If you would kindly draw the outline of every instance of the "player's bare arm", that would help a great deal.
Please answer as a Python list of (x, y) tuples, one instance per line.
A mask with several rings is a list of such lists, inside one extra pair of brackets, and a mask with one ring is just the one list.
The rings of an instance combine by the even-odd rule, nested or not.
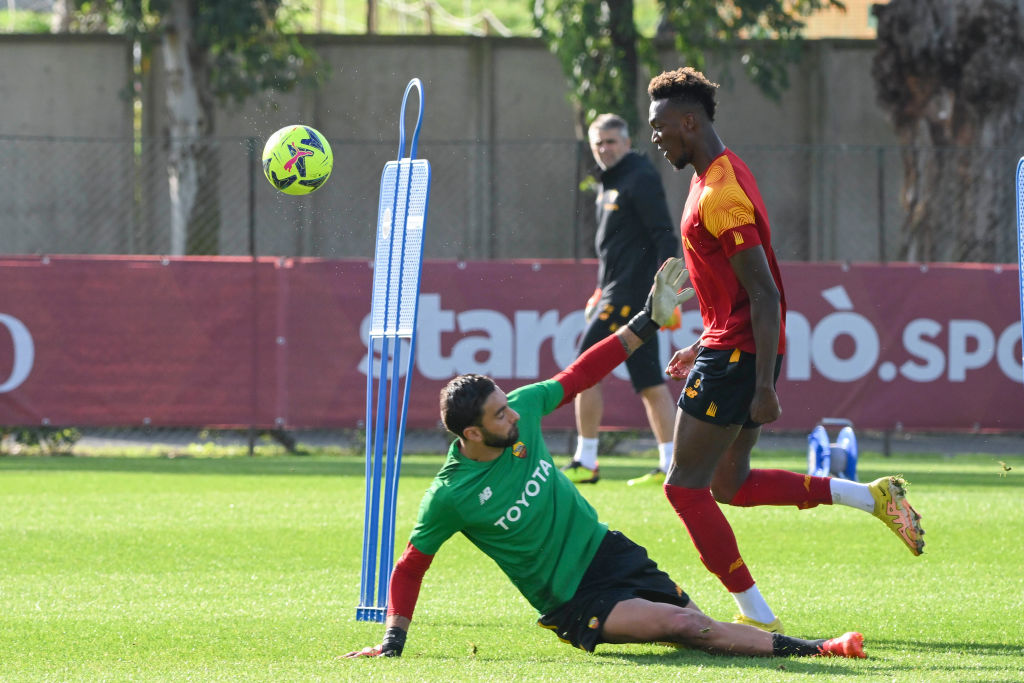
[(700, 342), (699, 336), (691, 345), (678, 349), (673, 355), (666, 368), (666, 374), (673, 379), (678, 380), (686, 380), (695, 363)]
[(751, 310), (751, 322), (756, 348), (756, 388), (750, 411), (751, 420), (764, 424), (778, 419), (781, 414), (781, 407), (774, 386), (774, 372), (781, 326), (780, 295), (771, 272), (763, 247), (758, 245), (736, 253), (729, 259), (737, 278), (748, 294)]

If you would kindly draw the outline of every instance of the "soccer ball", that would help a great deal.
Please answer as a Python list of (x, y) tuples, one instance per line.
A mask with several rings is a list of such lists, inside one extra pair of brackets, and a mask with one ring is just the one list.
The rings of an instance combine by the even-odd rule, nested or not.
[(265, 175), (270, 183), (281, 192), (291, 195), (305, 195), (311, 193), (323, 185), (329, 177), (333, 166), (333, 156), (330, 145), (325, 137), (312, 127), (301, 125), (289, 125), (273, 133), (267, 141), (262, 154), (262, 164)]

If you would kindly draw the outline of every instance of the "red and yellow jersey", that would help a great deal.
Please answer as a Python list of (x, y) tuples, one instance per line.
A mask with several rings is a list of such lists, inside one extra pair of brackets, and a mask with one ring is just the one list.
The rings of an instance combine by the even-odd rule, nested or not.
[(680, 224), (683, 249), (690, 280), (698, 298), (704, 328), (700, 344), (715, 349), (736, 349), (757, 353), (751, 324), (749, 297), (734, 273), (729, 259), (738, 252), (759, 245), (763, 248), (781, 299), (781, 321), (778, 353), (784, 353), (786, 304), (782, 280), (771, 242), (770, 227), (763, 201), (752, 173), (738, 156), (727, 149), (711, 163), (703, 175), (694, 175)]

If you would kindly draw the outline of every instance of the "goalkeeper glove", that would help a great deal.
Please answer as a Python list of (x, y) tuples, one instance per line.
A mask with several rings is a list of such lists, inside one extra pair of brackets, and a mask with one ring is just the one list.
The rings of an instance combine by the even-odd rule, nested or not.
[(669, 258), (659, 269), (643, 309), (628, 322), (627, 327), (645, 342), (655, 335), (659, 328), (670, 322), (677, 306), (692, 298), (694, 292), (692, 288), (682, 289), (688, 278), (688, 272), (685, 268), (683, 258)]
[(401, 656), (407, 636), (407, 632), (400, 628), (394, 626), (387, 629), (382, 643), (380, 645), (363, 648), (362, 650), (350, 652), (342, 656), (345, 658), (368, 657), (397, 657)]

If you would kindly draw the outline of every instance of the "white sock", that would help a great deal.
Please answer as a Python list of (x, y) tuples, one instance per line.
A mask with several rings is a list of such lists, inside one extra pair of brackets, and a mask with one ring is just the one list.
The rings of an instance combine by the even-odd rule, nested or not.
[(673, 457), (673, 442), (668, 442), (664, 443), (659, 443), (658, 446), (660, 461), (659, 468), (662, 472), (667, 473), (672, 463)]
[(593, 470), (597, 468), (598, 464), (598, 438), (585, 438), (578, 435), (576, 451), (574, 455), (574, 461), (578, 462), (588, 469)]
[(872, 513), (875, 503), (867, 484), (859, 483), (839, 478), (830, 478), (830, 487), (833, 503), (852, 507)]
[(776, 617), (760, 593), (756, 584), (745, 591), (738, 593), (731, 593), (742, 614), (747, 617), (763, 623), (771, 623)]

